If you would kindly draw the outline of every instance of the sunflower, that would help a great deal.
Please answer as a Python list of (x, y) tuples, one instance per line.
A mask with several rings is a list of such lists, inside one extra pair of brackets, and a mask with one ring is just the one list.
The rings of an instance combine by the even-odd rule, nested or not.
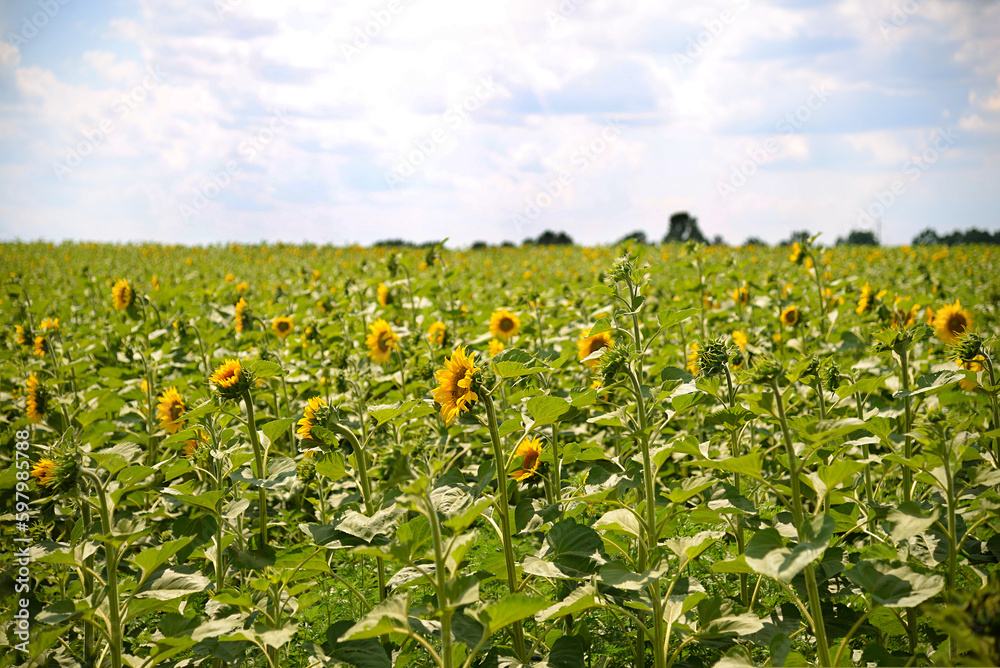
[(508, 474), (518, 482), (526, 480), (537, 474), (540, 463), (541, 447), (540, 439), (532, 438), (521, 442), (516, 451), (515, 456), (522, 457), (520, 468)]
[(925, 311), (925, 321), (927, 325), (933, 326), (936, 315), (935, 311), (932, 307), (928, 305)]
[(231, 283), (236, 280), (236, 277), (231, 273), (227, 273), (224, 279), (226, 283)]
[(503, 343), (497, 339), (490, 339), (489, 346), (489, 354), (490, 358), (494, 357), (499, 353), (504, 350), (505, 347)]
[(18, 345), (27, 346), (31, 345), (34, 339), (30, 330), (20, 325), (15, 325), (15, 335)]
[(206, 442), (205, 434), (199, 429), (195, 431), (195, 437), (193, 438), (185, 440), (182, 450), (183, 456), (189, 459), (193, 458), (201, 445)]
[(249, 284), (246, 282), (241, 282), (236, 285), (236, 289), (237, 293), (242, 295), (244, 293), (249, 289)]
[(234, 321), (236, 332), (241, 333), (252, 328), (252, 317), (250, 309), (245, 299), (241, 297), (236, 305), (234, 313)]
[(230, 358), (219, 365), (209, 379), (214, 384), (219, 395), (225, 399), (238, 399), (244, 392), (248, 390), (254, 379), (249, 371), (243, 367), (239, 360)]
[[(977, 374), (985, 368), (982, 363), (985, 359), (981, 355), (967, 362), (963, 362), (962, 360), (957, 360), (958, 366), (968, 371), (973, 371)], [(978, 385), (977, 381), (971, 380), (963, 379), (958, 382), (962, 390), (971, 391), (975, 389)]]
[(733, 290), (731, 294), (737, 305), (743, 307), (747, 306), (749, 299), (749, 286), (744, 283), (744, 285)]
[(446, 344), (447, 336), (447, 326), (441, 321), (436, 321), (429, 327), (427, 337), (431, 343), (439, 346), (443, 346)]
[(692, 375), (697, 375), (699, 368), (699, 355), (700, 347), (698, 343), (693, 343), (687, 357), (686, 370)]
[(291, 333), (294, 328), (294, 324), (291, 318), (285, 317), (275, 317), (272, 322), (272, 328), (274, 332), (279, 338), (284, 339)]
[(489, 327), (491, 335), (505, 341), (517, 335), (520, 327), (520, 320), (516, 315), (505, 309), (499, 309), (491, 314)]
[(746, 334), (741, 330), (735, 330), (732, 335), (733, 342), (739, 347), (741, 351), (745, 351), (748, 344), (748, 340)]
[(369, 328), (370, 332), (365, 342), (369, 349), (369, 357), (375, 362), (379, 364), (385, 364), (390, 358), (393, 351), (398, 349), (399, 336), (393, 332), (388, 322), (383, 319), (379, 319), (372, 323)]
[(433, 398), (441, 407), (441, 416), (447, 425), (452, 424), (462, 411), (467, 411), (471, 402), (478, 401), (479, 398), (472, 388), (473, 375), (478, 371), (474, 364), (475, 353), (466, 354), (465, 349), (460, 346), (455, 350), (450, 359), (445, 361), (445, 368), (438, 371), (434, 374), (440, 385), (434, 392)]
[(804, 254), (804, 250), (802, 246), (798, 242), (794, 242), (792, 246), (792, 250), (788, 258), (789, 261), (796, 264), (801, 263), (805, 259)]
[(41, 423), (46, 412), (48, 396), (44, 386), (41, 385), (35, 373), (31, 373), (26, 383), (27, 408), (27, 414), (33, 423)]
[(34, 339), (32, 354), (37, 357), (44, 358), (50, 349), (48, 339), (43, 336), (39, 336)]
[(384, 307), (393, 303), (393, 299), (389, 287), (382, 283), (379, 283), (377, 290), (379, 304)]
[(591, 355), (599, 350), (612, 347), (613, 343), (610, 330), (598, 333), (593, 336), (589, 335), (590, 329), (583, 331), (577, 343), (578, 349), (578, 359), (587, 367), (592, 369), (600, 366), (600, 358), (586, 359)]
[(892, 326), (898, 329), (901, 323), (903, 328), (909, 328), (916, 323), (920, 308), (918, 304), (913, 304), (909, 310), (902, 308), (896, 308), (893, 313), (893, 322)]
[(866, 282), (862, 289), (860, 298), (855, 312), (860, 315), (872, 310), (878, 298), (884, 295), (885, 291), (880, 292), (878, 297), (874, 297), (874, 291), (868, 282)]
[(787, 326), (795, 326), (799, 321), (799, 312), (796, 305), (790, 305), (783, 310), (780, 315), (780, 321)]
[(973, 318), (970, 313), (962, 308), (959, 299), (953, 304), (946, 304), (937, 311), (934, 321), (934, 326), (938, 337), (946, 343), (953, 344), (971, 327)]
[(40, 328), (43, 330), (58, 330), (60, 326), (59, 319), (46, 317), (42, 321), (40, 324)]
[(304, 417), (298, 421), (298, 428), (296, 432), (300, 439), (305, 440), (312, 440), (313, 438), (311, 431), (314, 423), (318, 421), (318, 414), (322, 408), (327, 406), (326, 401), (321, 397), (316, 397), (309, 399), (304, 413)]
[(112, 286), (112, 295), (114, 309), (120, 311), (125, 311), (134, 304), (135, 298), (135, 294), (126, 279), (120, 279)]
[(41, 486), (46, 487), (53, 486), (56, 482), (56, 463), (52, 460), (43, 458), (38, 461), (31, 471), (30, 475), (37, 478)]
[(185, 411), (185, 407), (181, 397), (176, 387), (170, 387), (163, 391), (158, 400), (157, 415), (161, 428), (171, 435), (177, 433), (183, 427), (183, 422), (180, 418)]

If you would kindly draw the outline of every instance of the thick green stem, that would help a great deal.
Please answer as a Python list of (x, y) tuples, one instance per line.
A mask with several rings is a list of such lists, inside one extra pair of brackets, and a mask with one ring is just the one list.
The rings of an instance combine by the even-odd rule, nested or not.
[[(866, 496), (866, 501), (870, 504), (874, 503), (874, 497), (871, 473), (871, 463), (866, 460), (870, 460), (870, 451), (868, 443), (862, 444), (863, 455), (866, 461), (864, 472), (864, 480)], [(864, 421), (865, 417), (863, 402), (860, 393), (855, 393), (855, 397), (858, 419)]]
[[(1000, 402), (997, 395), (997, 383), (994, 366), (991, 358), (989, 354), (984, 354), (983, 357), (990, 380), (991, 389), (988, 393), (991, 401), (992, 423), (993, 430), (1000, 429)], [(1000, 440), (996, 437), (992, 438), (993, 447), (993, 452), (996, 466), (1000, 466)]]
[[(84, 624), (84, 655), (87, 665), (93, 665), (95, 657), (94, 636), (94, 630), (91, 624)], [(84, 597), (90, 598), (93, 593), (94, 556), (92, 555), (85, 560), (83, 578)], [(84, 498), (81, 502), (82, 521), (84, 526), (84, 535), (90, 535), (90, 526), (92, 519), (90, 503)]]
[(433, 547), (435, 556), (436, 586), (438, 609), (441, 616), (441, 655), (443, 668), (453, 668), (451, 623), (453, 612), (452, 606), (448, 598), (447, 572), (441, 530), (436, 510), (428, 490), (424, 496), (432, 537)]
[[(483, 392), (482, 396), (487, 415), (487, 420), (493, 448), (496, 466), (497, 492), (496, 504), (500, 515), (502, 539), (509, 591), (512, 595), (517, 592), (518, 588), (515, 561), (511, 533), (508, 502), (508, 492), (506, 470), (506, 461), (504, 457), (498, 428), (495, 408), (491, 396), (488, 392)], [(515, 652), (522, 662), (527, 662), (522, 625), (519, 621), (511, 625), (511, 634)]]
[(552, 448), (553, 464), (551, 470), (551, 479), (553, 499), (555, 504), (561, 503), (561, 471), (558, 446), (558, 423), (553, 423), (552, 428)]
[[(118, 574), (119, 554), (117, 546), (109, 540), (103, 543), (105, 553), (106, 571), (106, 580), (108, 600), (108, 614), (110, 646), (109, 650), (112, 668), (122, 668), (123, 662), (123, 656), (121, 612), (117, 578)], [(93, 481), (99, 502), (99, 510), (103, 534), (110, 537), (112, 533), (112, 519), (107, 500), (106, 491), (100, 479), (92, 471), (84, 470), (80, 472)]]
[[(247, 416), (247, 426), (253, 450), (256, 470), (255, 474), (260, 482), (266, 479), (266, 467), (265, 455), (257, 433), (252, 398), (248, 388), (242, 396)], [(259, 548), (262, 552), (266, 549), (268, 541), (267, 522), (267, 495), (265, 487), (260, 486), (258, 492), (259, 520)]]
[[(743, 555), (745, 551), (745, 539), (744, 530), (738, 514), (734, 518), (738, 555)], [(724, 365), (728, 391), (728, 404), (731, 409), (735, 406), (736, 397), (731, 374), (728, 364)], [(749, 607), (750, 599), (748, 583), (748, 574), (740, 573), (740, 586), (741, 600), (745, 606)], [(734, 427), (730, 432), (730, 457), (739, 457), (739, 431)], [(734, 487), (738, 495), (742, 494), (741, 486), (741, 477), (740, 473), (734, 473)]]
[[(800, 488), (798, 460), (794, 448), (783, 404), (783, 400), (777, 379), (772, 379), (771, 384), (783, 436), (790, 475), (790, 482), (793, 517), (801, 541), (803, 537), (803, 530), (805, 521)], [(809, 602), (810, 615), (813, 623), (813, 629), (817, 642), (817, 649), (820, 665), (826, 667), (833, 666), (830, 655), (814, 566), (810, 563), (804, 570)]]
[[(903, 500), (907, 502), (911, 500), (912, 490), (912, 472), (908, 463), (913, 455), (910, 433), (912, 426), (911, 399), (909, 393), (910, 385), (908, 355), (908, 344), (904, 343), (897, 350), (900, 363), (902, 387), (904, 392), (904, 458), (906, 462), (903, 467)], [(917, 645), (917, 617), (915, 609), (907, 607), (906, 612), (908, 640), (911, 653), (915, 653)]]

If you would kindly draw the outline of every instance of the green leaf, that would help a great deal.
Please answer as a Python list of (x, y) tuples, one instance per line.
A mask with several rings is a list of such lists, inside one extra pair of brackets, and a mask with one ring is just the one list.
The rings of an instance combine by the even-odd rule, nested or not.
[(480, 622), (490, 635), (499, 631), (513, 623), (532, 616), (547, 607), (549, 603), (543, 599), (521, 594), (510, 594), (495, 602), (474, 604), (467, 612)]
[(395, 402), (391, 404), (374, 405), (368, 407), (369, 414), (376, 420), (377, 424), (383, 424), (393, 420), (406, 412), (420, 402), (420, 400), (410, 400), (405, 402)]
[(756, 451), (746, 455), (720, 460), (701, 460), (692, 462), (693, 466), (716, 469), (740, 474), (757, 480), (764, 481), (761, 474), (763, 466), (761, 453)]
[(151, 575), (142, 587), (135, 594), (136, 598), (151, 598), (163, 601), (168, 601), (204, 591), (212, 586), (212, 582), (195, 568), (190, 566), (176, 566), (162, 569)]
[(600, 605), (596, 588), (593, 583), (588, 583), (574, 590), (560, 601), (538, 612), (535, 617), (539, 623), (555, 617), (561, 617), (572, 614), (576, 614), (580, 612)]
[(149, 547), (140, 551), (136, 552), (131, 561), (142, 569), (142, 577), (144, 578), (164, 564), (171, 557), (182, 549), (193, 540), (193, 536), (186, 536), (175, 540), (166, 542), (154, 547)]
[(599, 529), (617, 531), (627, 533), (637, 538), (641, 538), (641, 531), (639, 522), (634, 513), (626, 508), (612, 510), (606, 513), (593, 524), (594, 529)]
[(684, 321), (698, 313), (699, 309), (692, 308), (680, 310), (673, 308), (667, 308), (662, 310), (658, 313), (657, 318), (662, 328), (669, 329)]
[(533, 397), (527, 401), (527, 409), (535, 422), (534, 426), (544, 426), (555, 422), (570, 409), (570, 405), (565, 399), (558, 397), (544, 395)]
[(534, 357), (520, 349), (512, 348), (499, 352), (492, 360), (494, 369), (501, 378), (508, 379), (542, 372), (548, 370), (548, 366), (540, 365)]
[(373, 638), (393, 632), (405, 631), (409, 629), (409, 594), (405, 589), (401, 594), (396, 593), (377, 605), (365, 616), (339, 637), (340, 642)]
[(703, 531), (693, 536), (683, 536), (666, 540), (665, 544), (670, 550), (680, 557), (683, 561), (695, 559), (722, 537), (724, 533), (720, 531)]
[(915, 572), (907, 565), (892, 567), (889, 563), (877, 561), (862, 561), (843, 573), (847, 578), (872, 596), (872, 600), (877, 604), (892, 608), (904, 608), (917, 606), (942, 590), (945, 582), (943, 577), (935, 575), (926, 575)]
[(934, 508), (926, 516), (917, 502), (910, 501), (901, 503), (888, 514), (887, 520), (892, 526), (889, 537), (895, 542), (905, 541), (914, 536), (924, 532), (932, 526), (939, 516), (938, 510)]
[(599, 318), (589, 330), (588, 336), (592, 336), (606, 332), (614, 329), (609, 317), (602, 318)]
[(773, 528), (765, 529), (754, 534), (745, 549), (745, 561), (755, 572), (788, 583), (809, 564), (822, 555), (828, 546), (835, 528), (835, 519), (829, 515), (823, 514), (801, 528), (802, 540), (792, 548), (786, 547), (778, 531)]
[(584, 650), (584, 645), (583, 640), (576, 636), (571, 636), (563, 635), (556, 640), (552, 645), (546, 664), (552, 668), (578, 668), (585, 665)]
[(294, 422), (293, 418), (280, 418), (270, 421), (263, 425), (261, 429), (263, 432), (272, 443), (277, 440), (278, 437), (285, 432), (288, 427)]
[(254, 360), (248, 366), (256, 378), (266, 378), (284, 375), (284, 372), (279, 364), (271, 361), (261, 360)]
[(318, 457), (315, 466), (315, 471), (319, 474), (333, 481), (338, 480), (347, 476), (346, 463), (344, 456), (338, 451), (331, 451), (324, 453)]

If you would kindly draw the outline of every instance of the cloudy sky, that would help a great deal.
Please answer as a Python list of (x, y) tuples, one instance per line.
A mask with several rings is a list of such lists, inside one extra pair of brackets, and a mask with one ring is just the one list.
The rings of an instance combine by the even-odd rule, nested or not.
[(547, 229), (568, 231), (580, 243), (606, 243), (637, 229), (660, 239), (671, 213), (685, 209), (698, 218), (704, 232), (737, 243), (753, 235), (775, 243), (799, 228), (822, 233), (827, 242), (881, 218), (885, 243), (907, 243), (919, 230), (1000, 226), (1000, 3), (977, 0), (728, 0), (696, 3), (655, 0), (351, 0), (6, 0), (0, 7), (0, 239), (202, 242), (273, 240), (367, 244), (382, 239), (519, 241)]

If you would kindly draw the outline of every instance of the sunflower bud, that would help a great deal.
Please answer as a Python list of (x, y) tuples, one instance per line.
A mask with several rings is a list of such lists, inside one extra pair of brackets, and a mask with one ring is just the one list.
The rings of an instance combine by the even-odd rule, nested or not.
[(629, 359), (631, 350), (628, 345), (622, 345), (614, 347), (607, 348), (600, 359), (601, 362), (600, 371), (603, 377), (603, 385), (607, 386), (611, 384), (615, 376), (623, 370)]
[(627, 252), (622, 257), (615, 261), (611, 268), (607, 271), (607, 278), (614, 283), (631, 280), (632, 275), (634, 268), (634, 263)]
[(842, 382), (842, 375), (839, 368), (836, 364), (830, 363), (821, 367), (820, 372), (820, 379), (823, 386), (828, 392), (835, 392)]
[(704, 348), (698, 352), (697, 366), (699, 371), (705, 376), (713, 376), (723, 373), (731, 355), (731, 352), (727, 343), (722, 336), (706, 343)]
[(983, 346), (983, 339), (980, 333), (970, 332), (957, 340), (957, 343), (952, 346), (951, 350), (954, 357), (957, 361), (968, 364), (977, 361), (981, 361), (977, 358), (982, 354)]
[(783, 375), (784, 370), (780, 362), (774, 358), (769, 356), (764, 356), (759, 358), (753, 366), (747, 371), (747, 378), (750, 382), (764, 385), (769, 384), (773, 381), (778, 379)]
[(818, 377), (819, 375), (821, 365), (820, 361), (816, 356), (811, 356), (805, 368), (801, 373), (801, 378)]

